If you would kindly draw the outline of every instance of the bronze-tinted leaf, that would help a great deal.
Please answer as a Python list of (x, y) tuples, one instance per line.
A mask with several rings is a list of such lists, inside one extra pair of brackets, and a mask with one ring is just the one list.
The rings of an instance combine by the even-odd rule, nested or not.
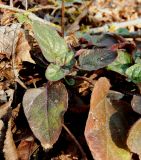
[(60, 36), (59, 35), (56, 30), (54, 30), (49, 26), (43, 23), (38, 22), (40, 21), (34, 21), (33, 19), (32, 23), (33, 31), (35, 35), (35, 37), (38, 42), (43, 54), (47, 61), (55, 63), (60, 66), (62, 66), (70, 62), (70, 61), (73, 57), (73, 52), (69, 52), (68, 46), (67, 45), (64, 39)]
[(127, 140), (127, 144), (130, 150), (135, 153), (139, 155), (140, 160), (141, 160), (141, 147), (140, 149), (141, 143), (141, 119), (139, 119), (132, 127), (130, 131), (129, 130), (129, 135)]
[(37, 138), (39, 139), (42, 145), (45, 149), (51, 148), (56, 141), (57, 141), (61, 131), (62, 127), (63, 113), (67, 110), (68, 100), (68, 96), (67, 91), (64, 85), (60, 82), (55, 82), (57, 83), (48, 84), (48, 88), (44, 88), (28, 89), (23, 98), (23, 105), (25, 114), (31, 129), (36, 137)]
[(84, 51), (79, 57), (79, 61), (80, 67), (81, 69), (90, 71), (99, 69), (105, 67), (109, 64), (113, 62), (117, 56), (117, 53), (116, 52), (106, 48), (93, 48), (95, 49), (84, 50)]
[(98, 46), (101, 46), (110, 47), (115, 44), (126, 41), (124, 40), (125, 39), (120, 36), (116, 34), (112, 33), (106, 33), (96, 36), (94, 36), (96, 43), (94, 43)]
[(95, 160), (131, 160), (131, 154), (130, 152), (126, 150), (126, 143), (125, 139), (126, 135), (126, 127), (124, 126), (125, 122), (125, 119), (121, 111), (119, 113), (118, 110), (119, 106), (114, 107), (108, 98), (106, 98), (110, 87), (110, 85), (109, 81), (105, 78), (100, 78), (96, 83), (91, 97), (90, 108), (89, 114), (86, 125), (85, 131), (85, 135), (88, 145)]

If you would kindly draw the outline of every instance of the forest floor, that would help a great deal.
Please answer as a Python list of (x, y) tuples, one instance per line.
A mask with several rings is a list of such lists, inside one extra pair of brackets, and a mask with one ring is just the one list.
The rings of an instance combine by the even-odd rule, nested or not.
[(0, 101), (0, 160), (4, 159), (9, 160), (95, 160), (141, 160), (141, 54), (141, 0), (37, 0), (0, 0)]

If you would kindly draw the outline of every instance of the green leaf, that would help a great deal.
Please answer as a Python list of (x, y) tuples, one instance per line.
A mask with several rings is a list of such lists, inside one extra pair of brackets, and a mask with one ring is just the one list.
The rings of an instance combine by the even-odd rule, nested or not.
[(55, 64), (53, 64), (51, 63), (47, 68), (46, 72), (45, 73), (46, 78), (51, 81), (57, 81), (65, 77), (66, 74), (69, 73), (69, 70), (65, 69), (67, 70), (61, 68), (61, 67)]
[(141, 147), (140, 149), (141, 143), (141, 119), (139, 119), (131, 128), (129, 132), (128, 138), (127, 139), (127, 143), (128, 147), (132, 152), (137, 154), (139, 155), (139, 159), (141, 160)]
[(47, 85), (47, 88), (36, 88), (27, 90), (23, 98), (23, 106), (24, 112), (30, 127), (32, 131), (36, 138), (40, 141), (42, 146), (46, 149), (47, 149), (51, 148), (56, 141), (57, 141), (62, 129), (63, 117), (64, 113), (67, 109), (68, 103), (68, 94), (66, 89), (64, 85), (60, 82), (56, 82), (51, 84), (51, 83)]
[(123, 35), (129, 35), (129, 33), (128, 29), (124, 28), (119, 28), (117, 31), (118, 34)]
[(26, 14), (21, 13), (17, 13), (15, 14), (17, 18), (20, 23), (30, 23), (31, 22)]
[(46, 24), (42, 23), (38, 21), (33, 21), (32, 24), (33, 29), (35, 36), (35, 37), (38, 42), (44, 56), (49, 62), (55, 62), (53, 63), (60, 65), (58, 66), (62, 66), (69, 62), (72, 58), (73, 57), (73, 53), (68, 51), (68, 47), (63, 38), (59, 36), (59, 35), (56, 30), (52, 29), (51, 27)]
[(141, 64), (135, 64), (133, 65), (126, 70), (126, 74), (129, 79), (136, 83), (141, 82)]
[(133, 53), (133, 58), (135, 62), (136, 63), (140, 63), (141, 65), (141, 53), (140, 49), (137, 48)]
[(81, 69), (90, 71), (99, 69), (105, 67), (109, 64), (113, 62), (115, 59), (117, 55), (117, 53), (105, 48), (93, 48), (95, 49), (84, 50), (84, 51), (79, 57), (79, 64)]
[(132, 61), (131, 60), (131, 56), (126, 52), (120, 51), (119, 49), (118, 54), (118, 55), (115, 61), (107, 66), (107, 69), (110, 70), (114, 71), (123, 75), (124, 75), (127, 68), (128, 68)]
[(65, 82), (69, 85), (71, 86), (75, 84), (75, 80), (72, 78), (69, 79), (65, 78)]

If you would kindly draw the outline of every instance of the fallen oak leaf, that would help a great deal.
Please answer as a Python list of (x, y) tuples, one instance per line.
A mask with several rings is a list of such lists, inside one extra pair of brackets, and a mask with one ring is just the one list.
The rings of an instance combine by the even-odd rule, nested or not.
[(68, 102), (68, 94), (66, 89), (64, 85), (60, 82), (55, 82), (57, 83), (48, 84), (47, 88), (41, 88), (31, 89), (27, 90), (23, 98), (23, 104), (24, 112), (30, 127), (34, 134), (36, 138), (40, 141), (42, 146), (46, 149), (52, 148), (53, 144), (57, 141), (61, 132), (63, 120), (63, 113), (67, 110)]
[(125, 131), (126, 131), (123, 125), (124, 120), (124, 116), (122, 119), (121, 113), (118, 113), (116, 109), (112, 105), (109, 99), (105, 98), (108, 94), (110, 88), (110, 84), (107, 78), (101, 77), (96, 83), (91, 96), (90, 109), (88, 118), (86, 123), (85, 132), (85, 137), (92, 154), (94, 159), (97, 160), (131, 160), (131, 153), (127, 150), (126, 145), (125, 141), (124, 143)]

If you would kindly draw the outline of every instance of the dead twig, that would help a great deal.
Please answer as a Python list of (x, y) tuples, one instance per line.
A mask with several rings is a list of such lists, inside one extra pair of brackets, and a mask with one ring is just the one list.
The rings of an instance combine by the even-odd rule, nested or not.
[(63, 38), (64, 36), (64, 19), (65, 9), (64, 0), (62, 0), (62, 4), (61, 15), (62, 15), (61, 20), (61, 31)]
[(49, 25), (54, 28), (60, 32), (61, 32), (61, 30), (60, 26), (57, 25), (53, 23), (47, 21), (40, 18), (34, 14), (30, 12), (30, 9), (29, 11), (27, 10), (28, 11), (21, 9), (20, 9), (6, 5), (0, 5), (1, 10), (2, 9), (5, 9), (20, 13), (22, 13), (28, 15), (28, 18), (32, 20), (37, 20), (41, 22), (42, 23)]
[(79, 28), (79, 24), (82, 18), (86, 16), (88, 13), (89, 7), (92, 5), (93, 1), (93, 0), (89, 2), (85, 7), (80, 15), (76, 18), (74, 23), (67, 29), (67, 33), (72, 33), (78, 30)]
[(10, 0), (10, 6), (13, 7), (13, 0)]
[(70, 131), (67, 127), (66, 125), (62, 124), (62, 125), (65, 130), (70, 136), (73, 140), (79, 149), (82, 155), (84, 160), (87, 160), (87, 158), (85, 153), (82, 147), (75, 137)]
[(36, 12), (41, 10), (52, 9), (56, 9), (56, 7), (51, 5), (46, 5), (48, 6), (35, 7), (27, 10), (31, 12)]
[(115, 29), (121, 28), (125, 28), (131, 26), (135, 26), (141, 24), (141, 18), (138, 18), (138, 19), (122, 22), (118, 22), (106, 24), (104, 26), (95, 28), (92, 28), (88, 30), (88, 33), (92, 34), (93, 33), (104, 32), (108, 32), (110, 27), (113, 26), (115, 26)]

